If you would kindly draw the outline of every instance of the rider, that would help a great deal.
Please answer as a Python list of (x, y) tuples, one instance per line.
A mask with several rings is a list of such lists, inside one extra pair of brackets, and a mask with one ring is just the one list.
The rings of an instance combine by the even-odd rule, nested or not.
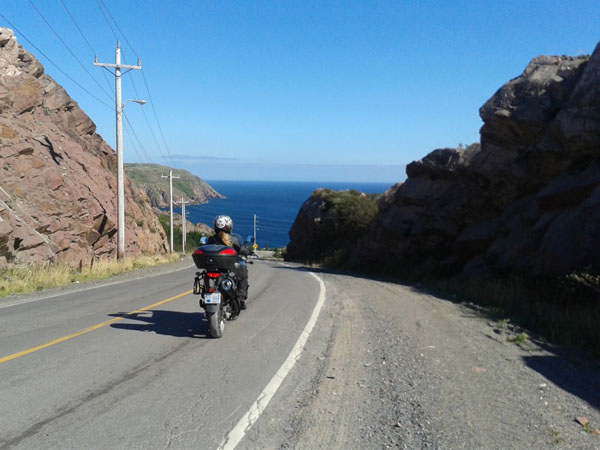
[[(239, 235), (232, 233), (233, 227), (233, 221), (229, 216), (219, 215), (215, 217), (213, 224), (215, 235), (208, 237), (208, 244), (216, 244), (229, 246), (234, 248), (239, 255), (243, 255), (246, 249), (242, 248), (241, 241)], [(248, 290), (248, 271), (246, 263), (244, 259), (239, 257), (235, 265), (235, 271), (238, 278), (237, 289), (237, 293), (241, 301), (242, 310), (246, 308), (246, 302)]]

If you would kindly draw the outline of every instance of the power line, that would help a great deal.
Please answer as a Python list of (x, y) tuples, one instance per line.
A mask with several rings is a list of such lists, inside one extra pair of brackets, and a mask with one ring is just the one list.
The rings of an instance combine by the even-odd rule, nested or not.
[[(131, 47), (129, 42), (116, 22), (114, 18), (102, 0), (95, 0), (103, 16), (105, 21), (113, 35), (118, 42), (119, 38), (112, 25), (110, 21), (108, 15), (111, 18), (123, 36), (128, 45)], [(164, 160), (164, 161), (168, 161), (158, 142), (148, 120), (145, 110), (142, 110), (143, 115), (151, 135), (154, 140), (156, 145)], [(140, 97), (138, 91), (132, 76), (128, 77), (131, 81), (136, 97), (138, 98)], [(128, 62), (123, 54), (123, 58), (124, 64)], [(139, 139), (136, 134), (136, 138), (141, 146), (141, 142)], [(133, 127), (129, 121), (129, 126), (133, 131)], [(133, 54), (137, 54), (135, 52), (132, 47)], [(129, 120), (126, 118), (127, 122)]]
[(288, 220), (272, 218), (261, 216), (257, 216), (257, 219), (260, 220), (265, 220), (269, 222), (275, 222), (286, 223), (290, 222)]
[(110, 10), (106, 6), (103, 0), (97, 0), (105, 7), (106, 11), (121, 34), (132, 51), (135, 56), (139, 59), (139, 57), (128, 40), (126, 36), (123, 32), (114, 18), (110, 12)]
[(102, 14), (108, 26), (117, 41), (119, 39), (108, 19), (104, 11), (100, 2), (100, 0), (97, 0), (97, 3)]
[[(145, 110), (142, 110), (143, 115), (151, 135), (158, 149), (162, 156), (164, 161), (168, 163), (168, 160), (163, 151), (158, 141), (147, 117)], [(137, 98), (140, 97), (135, 84), (133, 77), (130, 76), (129, 79), (131, 82), (135, 93)], [(174, 165), (172, 159), (169, 154), (169, 158), (171, 162), (171, 165)], [(125, 58), (122, 59), (126, 62)]]
[(138, 156), (138, 158), (140, 161), (144, 161), (143, 160), (140, 153), (133, 140), (128, 134), (127, 136), (128, 140), (134, 150)]
[(144, 72), (142, 70), (142, 75), (148, 94), (149, 99), (154, 113), (157, 124), (163, 140), (167, 153), (168, 154), (172, 164), (173, 164), (173, 160), (168, 146), (161, 126), (158, 117), (150, 92), (146, 79)]
[[(294, 224), (294, 219), (289, 220), (272, 218), (261, 216), (257, 216), (257, 223), (258, 225), (275, 227)], [(207, 214), (205, 215), (214, 214), (222, 214), (222, 207), (220, 210), (212, 207), (207, 207), (207, 204), (201, 204), (199, 205), (193, 205), (199, 207), (194, 209), (194, 214)], [(235, 220), (246, 222), (244, 221), (252, 222), (253, 220), (249, 214), (247, 219), (245, 214), (237, 214), (238, 218)]]
[(126, 123), (129, 127), (129, 131), (133, 134), (146, 158), (148, 162), (153, 163), (152, 159), (146, 151), (134, 128), (128, 118), (126, 114), (124, 114), (125, 119)]
[[(174, 162), (157, 114), (147, 81), (144, 73), (142, 70), (142, 75), (148, 96), (161, 137), (166, 151), (164, 152), (155, 135), (145, 113), (144, 116), (152, 136), (159, 151), (165, 162), (170, 162), (174, 166)], [(117, 37), (115, 32), (106, 15), (107, 14), (121, 34), (127, 44), (135, 56), (139, 59), (139, 56), (131, 44), (106, 5), (103, 0), (97, 0), (98, 6), (99, 6), (106, 21), (114, 35)], [(136, 96), (139, 96), (133, 77), (130, 77)], [(125, 56), (123, 59), (126, 62)]]
[(110, 94), (106, 91), (96, 79), (83, 64), (80, 60), (66, 43), (56, 31), (44, 16), (41, 12), (35, 5), (32, 0), (28, 1), (38, 14), (67, 50), (80, 65), (89, 76), (107, 96), (107, 97), (111, 98)]
[(78, 82), (62, 69), (49, 57), (40, 49), (22, 32), (13, 24), (0, 12), (0, 16), (16, 31), (40, 54), (48, 60), (52, 65), (77, 86), (93, 98), (103, 105), (110, 109), (114, 109), (112, 107), (92, 93)]
[(129, 129), (127, 130), (131, 133), (127, 133), (127, 135), (129, 142), (136, 153), (140, 162), (141, 162), (145, 161), (141, 154), (137, 144), (135, 142), (131, 136), (131, 135), (135, 134), (131, 131), (133, 131), (127, 121), (126, 120), (125, 126), (129, 125)]
[[(97, 53), (93, 48), (70, 11), (67, 7), (63, 0), (60, 1), (67, 14), (77, 29), (90, 50), (91, 50), (92, 54), (96, 55)], [(114, 87), (109, 81), (106, 75), (106, 71), (102, 71), (102, 74), (107, 84), (111, 90), (114, 96)]]

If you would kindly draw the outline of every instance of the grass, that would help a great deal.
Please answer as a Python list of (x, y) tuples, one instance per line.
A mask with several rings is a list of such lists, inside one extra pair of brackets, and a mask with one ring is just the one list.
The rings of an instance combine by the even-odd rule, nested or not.
[(517, 345), (523, 345), (527, 340), (527, 336), (525, 333), (521, 333), (514, 336), (508, 338), (508, 341), (511, 342), (515, 343)]
[(398, 282), (415, 284), (440, 297), (460, 303), (471, 303), (482, 307), (491, 318), (502, 321), (503, 326), (519, 327), (534, 332), (548, 342), (570, 348), (575, 348), (591, 354), (595, 357), (600, 357), (600, 334), (597, 327), (600, 322), (600, 276), (589, 271), (577, 272), (558, 277), (529, 277), (518, 275), (499, 275), (476, 279), (465, 279), (458, 276), (453, 277), (436, 275), (421, 267), (415, 268), (400, 264), (387, 271), (374, 270), (366, 265), (355, 269), (369, 276), (386, 276)]
[(279, 259), (284, 259), (286, 252), (286, 248), (275, 248), (274, 250), (273, 257)]
[[(545, 337), (550, 342), (571, 347), (578, 347), (591, 352), (596, 356), (600, 356), (600, 334), (597, 327), (600, 322), (600, 300), (598, 294), (600, 286), (599, 277), (588, 274), (571, 274), (564, 277), (552, 279), (530, 279), (514, 276), (510, 277), (476, 280), (464, 280), (459, 278), (443, 279), (429, 279), (422, 281), (423, 285), (446, 297), (459, 296), (461, 300), (474, 303), (486, 308), (492, 316), (510, 318), (510, 322), (534, 331)], [(526, 342), (518, 335), (515, 341), (518, 344)]]
[(177, 261), (181, 257), (177, 254), (171, 255), (146, 255), (135, 257), (129, 257), (118, 261), (114, 259), (97, 259), (92, 266), (84, 266), (80, 268), (73, 267), (64, 263), (47, 265), (34, 265), (10, 267), (0, 274), (0, 298), (13, 294), (29, 293), (49, 288), (63, 286), (82, 281), (105, 279), (118, 274)]
[(509, 321), (510, 323), (509, 319), (504, 318), (504, 319), (499, 320), (497, 326), (498, 324), (498, 327), (503, 329), (508, 327)]

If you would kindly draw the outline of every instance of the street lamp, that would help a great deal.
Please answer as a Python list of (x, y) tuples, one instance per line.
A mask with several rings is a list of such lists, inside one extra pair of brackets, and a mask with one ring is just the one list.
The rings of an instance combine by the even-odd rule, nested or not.
[(122, 103), (122, 108), (124, 108), (127, 103), (130, 102), (138, 103), (138, 104), (142, 105), (146, 104), (146, 101), (142, 99), (128, 99), (123, 105)]

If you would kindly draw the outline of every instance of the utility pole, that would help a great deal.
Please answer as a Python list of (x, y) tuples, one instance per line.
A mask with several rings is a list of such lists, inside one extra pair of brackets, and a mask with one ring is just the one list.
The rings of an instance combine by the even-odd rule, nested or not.
[(257, 217), (255, 213), (254, 215), (254, 223), (253, 232), (254, 244), (256, 244), (256, 221)]
[(185, 205), (190, 202), (185, 201), (183, 195), (181, 200), (182, 210), (182, 251), (184, 255), (185, 253), (187, 238), (187, 232), (186, 227), (187, 229), (186, 209)]
[(121, 96), (121, 69), (134, 70), (141, 70), (141, 65), (139, 59), (137, 66), (125, 65), (121, 65), (121, 52), (119, 40), (117, 43), (115, 64), (99, 63), (96, 55), (95, 57), (94, 66), (97, 66), (106, 68), (110, 67), (115, 69), (115, 93), (116, 121), (117, 182), (117, 202), (118, 218), (117, 223), (118, 235), (117, 258), (122, 259), (125, 253), (125, 238), (124, 185), (123, 150), (122, 125), (122, 114), (123, 106)]
[(170, 204), (170, 252), (172, 255), (173, 251), (173, 201), (172, 186), (172, 182), (173, 178), (178, 179), (181, 177), (179, 176), (173, 176), (172, 169), (169, 169), (169, 176), (161, 175), (161, 178), (169, 178), (169, 182)]

